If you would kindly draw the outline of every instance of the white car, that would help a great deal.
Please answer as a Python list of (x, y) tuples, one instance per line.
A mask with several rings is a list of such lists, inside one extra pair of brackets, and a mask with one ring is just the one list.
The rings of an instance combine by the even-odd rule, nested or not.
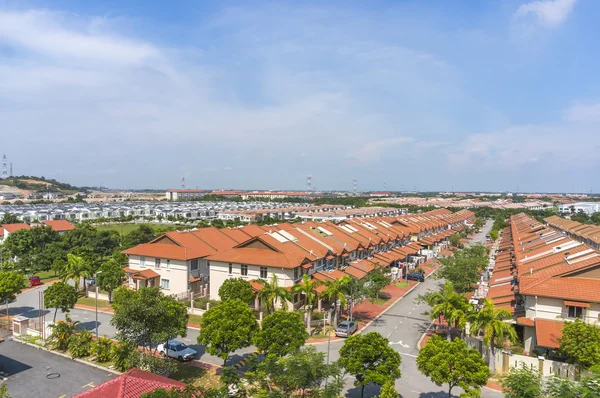
[(170, 340), (165, 344), (162, 343), (157, 346), (157, 350), (161, 355), (166, 356), (177, 359), (180, 361), (191, 360), (197, 357), (197, 352), (194, 350), (188, 347), (183, 343), (176, 340)]

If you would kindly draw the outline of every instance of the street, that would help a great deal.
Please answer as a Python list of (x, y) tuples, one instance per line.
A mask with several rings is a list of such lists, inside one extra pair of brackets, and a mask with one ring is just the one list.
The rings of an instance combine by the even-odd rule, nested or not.
[[(426, 398), (447, 397), (447, 386), (438, 387), (417, 370), (416, 359), (418, 352), (417, 343), (430, 324), (428, 316), (422, 314), (429, 309), (427, 304), (414, 302), (417, 296), (431, 290), (439, 289), (441, 282), (428, 277), (425, 282), (418, 284), (409, 294), (392, 306), (387, 311), (360, 333), (365, 333), (375, 331), (389, 339), (390, 343), (402, 356), (402, 376), (396, 383), (397, 390), (406, 398), (413, 397)], [(45, 290), (47, 286), (22, 293), (10, 306), (10, 315), (21, 315), (32, 318), (38, 317), (38, 292)], [(199, 360), (221, 366), (222, 360), (206, 353), (204, 347), (197, 344), (198, 330), (188, 328), (188, 336), (179, 339), (199, 352)], [(71, 312), (71, 318), (80, 322), (80, 327), (93, 331), (96, 326), (94, 311), (74, 309)], [(116, 330), (109, 324), (111, 315), (98, 312), (99, 335), (114, 336)], [(231, 354), (227, 364), (236, 364), (244, 355), (255, 351), (252, 346)], [(490, 220), (473, 239), (471, 243), (484, 243), (492, 225)], [(343, 340), (333, 340), (330, 347), (330, 362), (339, 358), (338, 352), (344, 342)], [(360, 397), (360, 389), (353, 386), (354, 379), (347, 377), (347, 397)], [(484, 388), (481, 396), (492, 398), (503, 397), (501, 393)], [(378, 392), (378, 387), (371, 385), (364, 389), (367, 397), (375, 396)], [(320, 351), (327, 352), (328, 344), (324, 342), (315, 344)], [(54, 311), (46, 310), (46, 321), (51, 322)], [(62, 319), (65, 317), (59, 312), (56, 319)], [(458, 387), (455, 393), (460, 394)]]

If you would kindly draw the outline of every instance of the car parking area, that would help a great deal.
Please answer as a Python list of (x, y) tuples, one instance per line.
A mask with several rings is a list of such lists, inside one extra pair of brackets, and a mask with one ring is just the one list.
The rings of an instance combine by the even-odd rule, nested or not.
[(8, 339), (0, 344), (0, 370), (9, 375), (5, 383), (8, 393), (12, 398), (41, 397), (67, 398), (85, 391), (114, 377), (112, 373), (89, 366), (76, 361), (53, 354), (46, 351), (25, 345), (11, 339)]

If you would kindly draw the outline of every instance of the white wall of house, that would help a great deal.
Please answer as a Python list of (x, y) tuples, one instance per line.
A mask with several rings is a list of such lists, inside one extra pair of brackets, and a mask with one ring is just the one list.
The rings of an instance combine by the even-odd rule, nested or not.
[[(172, 260), (161, 258), (159, 267), (156, 266), (156, 259), (153, 257), (145, 257), (134, 255), (129, 255), (129, 268), (136, 270), (141, 270), (150, 269), (159, 274), (161, 280), (159, 286), (162, 287), (165, 294), (180, 294), (188, 291), (188, 284), (189, 264), (182, 260)], [(168, 288), (167, 285), (166, 279), (168, 282)]]
[[(525, 296), (526, 317), (533, 319), (538, 318), (553, 320), (568, 320), (574, 318), (569, 318), (569, 311), (568, 307), (564, 305), (564, 299), (542, 297), (530, 296)], [(582, 319), (589, 323), (596, 323), (600, 321), (600, 303), (591, 303), (589, 308), (583, 308), (583, 314)]]

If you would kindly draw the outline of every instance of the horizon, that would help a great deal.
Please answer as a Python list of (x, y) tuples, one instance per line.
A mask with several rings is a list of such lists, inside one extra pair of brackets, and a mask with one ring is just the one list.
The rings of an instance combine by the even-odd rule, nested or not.
[(588, 193), (600, 164), (600, 76), (600, 57), (593, 48), (600, 3), (581, 0), (510, 0), (503, 2), (458, 2), (374, 1), (366, 5), (356, 2), (253, 3), (184, 1), (171, 4), (154, 1), (83, 3), (70, 0), (21, 2), (6, 0), (0, 2), (0, 116), (4, 152), (18, 175), (44, 175), (79, 186), (126, 186), (130, 189), (166, 189), (179, 186), (183, 176), (187, 186), (237, 187), (243, 189), (305, 190), (308, 175), (316, 189), (353, 191), (352, 180), (357, 178), (359, 191), (480, 192), (523, 192)]

